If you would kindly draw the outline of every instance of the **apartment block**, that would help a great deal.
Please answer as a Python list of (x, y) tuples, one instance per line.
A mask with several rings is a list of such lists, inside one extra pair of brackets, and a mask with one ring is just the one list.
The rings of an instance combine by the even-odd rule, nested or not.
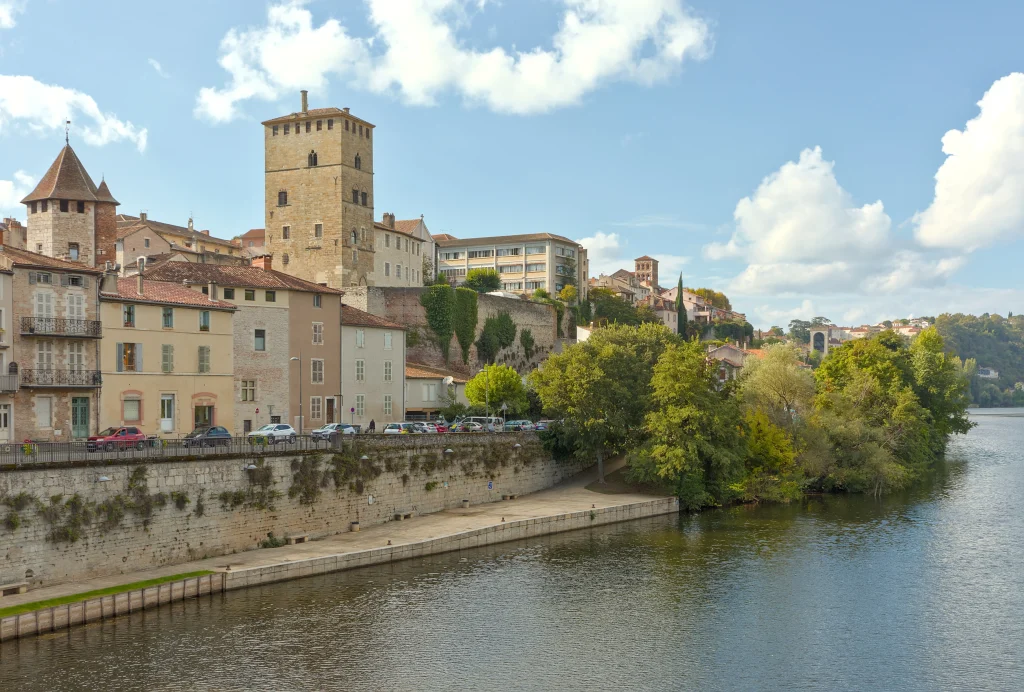
[(372, 420), (380, 431), (383, 422), (404, 420), (406, 408), (406, 327), (344, 304), (341, 316), (342, 330), (341, 342), (343, 357), (343, 374), (342, 391), (344, 395), (343, 421), (367, 428)]

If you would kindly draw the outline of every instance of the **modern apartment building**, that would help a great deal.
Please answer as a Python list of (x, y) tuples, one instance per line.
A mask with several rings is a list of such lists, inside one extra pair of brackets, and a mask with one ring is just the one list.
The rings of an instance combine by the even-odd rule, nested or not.
[(479, 268), (495, 269), (501, 276), (503, 291), (531, 295), (536, 289), (543, 289), (554, 295), (570, 282), (577, 286), (581, 299), (586, 296), (589, 271), (586, 248), (567, 238), (547, 233), (459, 239), (447, 234), (434, 236), (437, 252), (437, 271), (445, 275), (453, 285), (464, 281), (468, 271)]

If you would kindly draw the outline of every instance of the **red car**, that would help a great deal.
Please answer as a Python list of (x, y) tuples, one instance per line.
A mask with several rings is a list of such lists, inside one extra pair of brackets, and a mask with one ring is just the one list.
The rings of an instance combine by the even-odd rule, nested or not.
[(433, 424), (436, 428), (438, 433), (444, 433), (448, 431), (447, 425), (442, 422), (435, 421)]
[(110, 451), (134, 448), (139, 450), (143, 449), (146, 443), (146, 435), (135, 426), (110, 427), (87, 439), (87, 448), (89, 452), (102, 450)]

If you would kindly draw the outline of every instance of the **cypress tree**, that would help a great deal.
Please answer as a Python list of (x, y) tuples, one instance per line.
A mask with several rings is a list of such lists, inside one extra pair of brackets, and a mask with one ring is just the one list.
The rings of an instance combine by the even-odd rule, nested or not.
[(677, 334), (685, 336), (687, 331), (687, 315), (683, 299), (683, 282), (681, 273), (680, 272), (677, 288), (677, 295), (675, 303), (677, 314)]

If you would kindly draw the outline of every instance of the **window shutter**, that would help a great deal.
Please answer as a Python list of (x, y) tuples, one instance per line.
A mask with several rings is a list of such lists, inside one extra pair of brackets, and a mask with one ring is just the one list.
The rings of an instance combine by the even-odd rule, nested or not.
[(135, 344), (136, 354), (136, 371), (141, 372), (144, 370), (143, 365), (143, 345), (140, 343)]
[(123, 372), (124, 358), (124, 347), (123, 343), (116, 343), (116, 372)]
[(28, 276), (30, 285), (31, 284), (36, 284), (37, 282), (37, 273), (35, 272), (29, 272)]
[(82, 280), (82, 287), (84, 288), (88, 288), (89, 286), (89, 278), (83, 275)]
[(68, 276), (61, 273), (60, 278), (60, 285), (63, 286), (67, 286), (68, 284)]

